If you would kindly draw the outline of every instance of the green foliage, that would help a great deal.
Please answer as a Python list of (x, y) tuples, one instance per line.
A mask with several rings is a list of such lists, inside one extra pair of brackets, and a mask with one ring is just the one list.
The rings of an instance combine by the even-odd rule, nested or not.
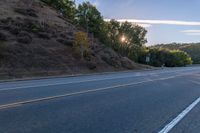
[(94, 36), (99, 38), (101, 40), (99, 41), (105, 42), (106, 36), (106, 32), (107, 32), (106, 28), (106, 24), (103, 19), (100, 12), (97, 9), (97, 8), (88, 2), (83, 2), (83, 3), (79, 5), (77, 11), (76, 16), (76, 20), (78, 24), (84, 28), (90, 33), (94, 34)]
[(113, 49), (121, 54), (121, 55), (126, 56), (135, 61), (138, 62), (141, 55), (145, 52), (145, 48), (144, 45), (147, 41), (145, 37), (147, 32), (143, 27), (127, 22), (123, 23), (120, 24), (120, 23), (114, 20), (111, 20), (108, 24), (108, 35), (110, 43)]
[(120, 27), (120, 31), (119, 32), (122, 37), (124, 35), (126, 37), (126, 41), (125, 44), (130, 46), (132, 45), (143, 46), (143, 44), (147, 43), (147, 41), (145, 37), (147, 32), (146, 29), (143, 28), (143, 27), (127, 22), (123, 23), (122, 23)]
[(119, 34), (120, 28), (120, 23), (114, 20), (111, 20), (111, 21), (107, 23), (108, 31), (108, 33), (107, 33), (111, 47), (116, 51), (119, 51), (121, 45), (119, 44), (121, 43), (120, 40), (120, 32)]
[[(41, 0), (49, 5), (57, 9), (66, 17), (72, 20), (77, 24), (82, 27), (90, 34), (92, 34), (97, 38), (103, 43), (113, 48), (117, 52), (123, 56), (125, 56), (137, 62), (142, 63), (146, 63), (146, 57), (149, 55), (151, 60), (148, 64), (159, 67), (164, 65), (168, 67), (184, 66), (192, 63), (190, 56), (186, 53), (182, 51), (178, 50), (173, 50), (178, 46), (173, 46), (172, 50), (160, 48), (152, 48), (148, 49), (143, 45), (148, 42), (146, 38), (147, 30), (140, 26), (128, 22), (120, 23), (112, 19), (110, 22), (105, 22), (101, 14), (94, 5), (89, 2), (84, 2), (77, 7), (77, 10), (74, 1), (70, 0)], [(75, 39), (74, 48), (79, 51), (82, 58), (89, 48), (89, 43), (88, 34), (81, 32), (77, 32), (75, 35)], [(193, 50), (191, 49), (187, 51)]]
[(171, 50), (171, 54), (172, 54), (174, 58), (173, 59), (175, 63), (176, 61), (176, 66), (180, 66), (191, 65), (193, 62), (191, 58), (186, 52), (178, 50)]
[(76, 11), (76, 7), (74, 1), (72, 0), (41, 0), (44, 2), (60, 11), (60, 13), (61, 13), (66, 17), (72, 20), (74, 20), (75, 15)]
[[(69, 18), (73, 18), (74, 16), (74, 21), (79, 25), (85, 29), (89, 34), (92, 34), (97, 38), (103, 43), (108, 46), (110, 46), (117, 52), (124, 56), (126, 56), (134, 60), (134, 61), (138, 61), (142, 50), (140, 50), (145, 48), (143, 46), (147, 41), (145, 37), (147, 32), (144, 28), (134, 24), (127, 22), (121, 24), (114, 20), (109, 21), (111, 22), (105, 22), (103, 18), (100, 13), (95, 6), (88, 2), (83, 2), (83, 3), (79, 5), (77, 9), (75, 9), (74, 2), (73, 2), (69, 0), (57, 0), (59, 1), (51, 0), (42, 0), (44, 1), (48, 4), (56, 8), (62, 12), (64, 12)], [(125, 39), (122, 42), (122, 40), (123, 35)]]
[(157, 67), (165, 66), (168, 67), (177, 67), (184, 66), (192, 64), (192, 60), (190, 56), (185, 52), (178, 50), (172, 50), (161, 48), (150, 48), (147, 54), (150, 56), (150, 60), (149, 64)]
[(194, 62), (192, 63), (196, 64), (200, 64), (200, 45), (199, 44), (196, 44), (192, 45), (188, 45), (185, 47), (180, 48), (180, 50), (182, 50), (188, 53), (191, 57)]
[(143, 62), (146, 60), (146, 56), (148, 53), (148, 49), (146, 47), (142, 47), (135, 45), (134, 45), (130, 51), (128, 57), (132, 60), (136, 61), (134, 62), (138, 62), (144, 64), (147, 62)]
[(173, 50), (178, 50), (176, 49), (181, 50), (187, 52), (191, 57), (193, 61), (194, 64), (200, 64), (200, 43), (187, 43), (181, 44), (177, 43), (174, 43), (170, 44), (162, 44), (154, 46), (156, 48), (167, 48)]

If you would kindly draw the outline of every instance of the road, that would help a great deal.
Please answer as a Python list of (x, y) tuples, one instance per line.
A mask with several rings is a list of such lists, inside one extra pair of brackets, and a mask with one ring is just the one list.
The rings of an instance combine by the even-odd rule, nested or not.
[(92, 75), (72, 77), (62, 77), (45, 79), (4, 82), (0, 83), (0, 133), (169, 133), (200, 133), (200, 67), (196, 66), (197, 67), (173, 68), (169, 69), (135, 72), (131, 72), (133, 71)]

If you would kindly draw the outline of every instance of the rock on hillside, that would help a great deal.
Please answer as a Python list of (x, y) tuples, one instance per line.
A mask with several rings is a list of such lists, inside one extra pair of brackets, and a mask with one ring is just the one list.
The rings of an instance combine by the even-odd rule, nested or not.
[(66, 20), (59, 15), (55, 10), (48, 6), (38, 0), (30, 0), (32, 1), (24, 0), (1, 0), (0, 3), (0, 77), (15, 77), (32, 76), (53, 75), (66, 74), (89, 73), (93, 72), (114, 71), (132, 69), (137, 69), (148, 68), (148, 66), (140, 65), (133, 62), (127, 58), (122, 57), (116, 53), (111, 49), (106, 47), (95, 39), (95, 43), (91, 47), (91, 55), (89, 59), (81, 59), (77, 58), (72, 48), (74, 39), (73, 34), (81, 28), (76, 27)]

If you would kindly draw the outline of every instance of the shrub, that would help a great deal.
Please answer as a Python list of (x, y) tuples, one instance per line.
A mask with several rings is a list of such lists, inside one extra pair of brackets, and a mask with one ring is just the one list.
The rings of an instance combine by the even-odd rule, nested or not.
[(147, 54), (150, 56), (150, 60), (149, 64), (157, 67), (165, 66), (168, 67), (177, 67), (184, 66), (192, 64), (192, 60), (190, 56), (185, 52), (178, 50), (172, 50), (161, 48), (153, 48), (149, 49), (149, 50)]
[(88, 37), (86, 33), (81, 31), (77, 31), (79, 32), (76, 32), (74, 37), (75, 39), (75, 41), (73, 45), (74, 49), (80, 53), (81, 58), (83, 58), (85, 54), (86, 56), (88, 52), (89, 54), (89, 41)]

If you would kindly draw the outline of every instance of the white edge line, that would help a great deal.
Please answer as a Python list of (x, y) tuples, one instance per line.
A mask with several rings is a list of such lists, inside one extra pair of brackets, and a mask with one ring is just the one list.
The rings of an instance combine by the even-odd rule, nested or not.
[(151, 76), (158, 75), (155, 73), (149, 73), (151, 74), (143, 75), (128, 76), (127, 76), (112, 78), (95, 79), (91, 80), (76, 81), (73, 82), (59, 83), (48, 84), (40, 85), (23, 86), (16, 87), (12, 88), (0, 89), (0, 92), (3, 91), (15, 90), (29, 88), (44, 87), (52, 86), (61, 85), (65, 85), (79, 83), (91, 82), (98, 81), (110, 80), (119, 79), (127, 78), (136, 77)]
[(168, 124), (160, 131), (157, 133), (167, 133), (171, 131), (185, 116), (199, 103), (200, 103), (200, 97), (196, 100), (182, 112), (174, 119)]
[[(136, 77), (151, 76), (157, 75), (158, 74), (156, 73), (150, 73), (146, 75), (142, 75), (126, 76), (114, 78), (110, 78), (98, 79), (89, 80), (77, 81), (73, 82), (61, 83), (48, 84), (40, 85), (24, 86), (21, 86), (12, 88), (0, 89), (0, 93), (2, 91), (6, 91), (15, 90), (29, 88), (44, 87), (52, 86), (61, 85), (65, 85), (77, 83), (91, 82), (96, 81), (112, 80), (117, 79), (127, 78)], [(170, 72), (162, 72), (158, 73), (159, 74), (163, 74), (167, 73), (167, 74)], [(176, 71), (176, 72), (180, 72), (183, 70), (178, 70), (180, 71)]]
[(128, 76), (126, 77), (112, 78), (96, 79), (90, 80), (77, 81), (73, 82), (59, 83), (48, 84), (40, 85), (25, 86), (21, 86), (12, 88), (0, 89), (0, 92), (3, 91), (15, 90), (29, 88), (44, 87), (52, 86), (61, 85), (65, 85), (79, 83), (91, 82), (96, 81), (110, 80), (114, 79), (129, 78), (134, 77), (138, 77), (136, 76)]
[(198, 81), (189, 80), (191, 81), (191, 82), (196, 84), (199, 85), (200, 85), (200, 82)]
[(113, 86), (102, 88), (95, 89), (82, 91), (79, 92), (69, 93), (61, 95), (54, 96), (41, 98), (37, 99), (30, 100), (19, 102), (13, 103), (2, 105), (0, 105), (0, 110), (3, 109), (11, 108), (14, 107), (21, 106), (25, 104), (38, 102), (43, 101), (55, 99), (69, 96), (75, 95), (88, 93), (100, 91), (112, 89), (122, 87), (134, 85), (145, 83), (157, 81), (159, 81), (175, 78), (181, 76), (179, 75), (175, 76), (173, 76), (165, 78), (156, 79), (154, 80), (150, 80), (138, 82), (127, 84)]

